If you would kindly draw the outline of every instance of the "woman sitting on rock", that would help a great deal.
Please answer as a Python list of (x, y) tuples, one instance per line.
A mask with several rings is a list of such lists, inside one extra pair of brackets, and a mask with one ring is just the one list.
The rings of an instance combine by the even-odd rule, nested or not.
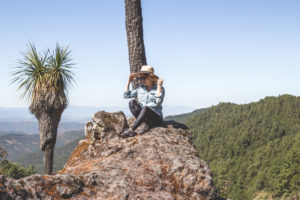
[[(131, 112), (135, 117), (136, 119), (131, 127), (123, 132), (122, 135), (124, 137), (131, 137), (136, 135), (135, 131), (144, 121), (146, 125), (142, 129), (138, 134), (142, 134), (149, 129), (162, 125), (163, 121), (162, 107), (161, 105), (164, 99), (165, 91), (162, 86), (163, 80), (154, 74), (154, 70), (152, 66), (143, 65), (139, 73), (132, 73), (129, 77), (124, 94), (124, 98), (137, 98), (138, 102), (134, 99), (129, 102), (129, 107)], [(136, 88), (132, 90), (129, 90), (129, 85), (133, 80), (137, 80), (142, 83)]]

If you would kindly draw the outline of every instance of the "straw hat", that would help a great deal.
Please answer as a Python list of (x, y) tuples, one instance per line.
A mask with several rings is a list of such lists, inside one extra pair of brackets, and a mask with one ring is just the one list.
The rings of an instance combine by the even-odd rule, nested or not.
[(154, 74), (154, 70), (152, 66), (147, 65), (143, 65), (140, 70), (141, 71), (137, 73), (136, 72), (135, 77), (141, 77), (147, 75), (152, 77), (156, 79), (160, 79), (159, 78), (158, 76)]

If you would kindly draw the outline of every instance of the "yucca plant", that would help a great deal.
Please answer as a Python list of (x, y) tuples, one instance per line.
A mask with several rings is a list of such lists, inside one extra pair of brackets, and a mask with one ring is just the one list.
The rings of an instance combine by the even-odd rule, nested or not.
[(68, 47), (62, 48), (57, 43), (55, 50), (51, 52), (49, 49), (42, 53), (38, 53), (34, 44), (30, 42), (27, 52), (23, 54), (23, 58), (19, 61), (19, 65), (12, 74), (12, 83), (19, 84), (18, 89), (23, 91), (21, 98), (27, 98), (30, 102), (29, 110), (37, 119), (39, 124), (40, 142), (40, 149), (45, 152), (44, 154), (45, 174), (52, 174), (53, 164), (53, 158), (54, 148), (56, 141), (57, 131), (61, 116), (68, 103), (68, 99), (67, 95), (69, 87), (74, 83), (74, 75), (71, 71), (72, 65), (71, 52)]

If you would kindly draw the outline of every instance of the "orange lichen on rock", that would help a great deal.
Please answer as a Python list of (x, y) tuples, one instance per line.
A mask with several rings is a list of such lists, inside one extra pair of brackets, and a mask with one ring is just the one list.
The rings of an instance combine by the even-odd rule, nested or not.
[(44, 191), (47, 195), (53, 197), (51, 198), (59, 199), (60, 197), (58, 193), (57, 194), (57, 190), (56, 185), (50, 185), (52, 186), (48, 186), (48, 187), (44, 189)]
[(81, 140), (81, 141), (72, 153), (69, 159), (64, 167), (59, 173), (64, 174), (66, 170), (66, 166), (76, 165), (74, 164), (79, 160), (85, 158), (81, 155), (82, 151), (83, 151), (87, 149), (90, 143), (90, 140)]

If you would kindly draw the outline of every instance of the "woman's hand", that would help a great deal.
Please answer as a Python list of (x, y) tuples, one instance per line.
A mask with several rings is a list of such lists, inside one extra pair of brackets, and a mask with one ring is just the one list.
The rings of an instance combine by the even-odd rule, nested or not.
[(135, 76), (134, 78), (135, 74), (136, 73), (131, 73), (129, 76), (129, 78), (125, 88), (125, 91), (129, 90), (129, 86), (132, 81), (137, 79), (136, 78)]
[(160, 78), (159, 78), (157, 82), (157, 85), (162, 86), (162, 85), (164, 81), (164, 79)]
[(135, 73), (131, 73), (129, 76), (129, 80), (127, 81), (131, 82), (137, 78), (133, 77), (135, 76)]

